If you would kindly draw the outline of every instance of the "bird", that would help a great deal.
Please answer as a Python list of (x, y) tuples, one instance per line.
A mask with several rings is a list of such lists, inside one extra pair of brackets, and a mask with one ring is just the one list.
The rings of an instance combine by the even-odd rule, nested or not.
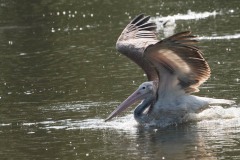
[(149, 21), (151, 17), (140, 14), (130, 21), (130, 22), (122, 32), (116, 43), (116, 47), (117, 51), (124, 55), (137, 64), (146, 74), (148, 80), (140, 85), (137, 90), (133, 93), (114, 110), (105, 120), (106, 122), (113, 118), (138, 101), (141, 101), (134, 111), (134, 117), (137, 122), (142, 125), (146, 124), (159, 125), (165, 123), (173, 124), (182, 122), (185, 115), (190, 112), (196, 112), (210, 103), (210, 98), (195, 96), (191, 94), (199, 91), (199, 86), (209, 78), (211, 74), (210, 68), (206, 60), (204, 59), (202, 51), (195, 45), (198, 43), (197, 36), (192, 35), (191, 31), (183, 31), (161, 40), (158, 39), (157, 28), (156, 23)]

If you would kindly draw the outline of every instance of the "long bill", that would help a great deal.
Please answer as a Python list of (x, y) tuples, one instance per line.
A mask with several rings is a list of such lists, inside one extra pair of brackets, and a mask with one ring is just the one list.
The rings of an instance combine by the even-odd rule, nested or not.
[(130, 106), (134, 103), (139, 100), (142, 100), (143, 99), (145, 94), (142, 93), (138, 90), (137, 90), (133, 93), (124, 101), (105, 119), (105, 122), (111, 119), (116, 116)]

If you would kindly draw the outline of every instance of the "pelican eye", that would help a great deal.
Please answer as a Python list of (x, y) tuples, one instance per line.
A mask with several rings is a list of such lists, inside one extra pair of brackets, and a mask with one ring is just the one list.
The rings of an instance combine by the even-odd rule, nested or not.
[(147, 87), (143, 86), (142, 89), (145, 89)]

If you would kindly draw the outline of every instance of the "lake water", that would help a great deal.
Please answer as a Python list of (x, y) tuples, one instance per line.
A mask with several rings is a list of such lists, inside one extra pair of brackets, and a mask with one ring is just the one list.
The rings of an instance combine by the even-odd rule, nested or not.
[[(229, 160), (240, 159), (240, 86), (240, 27), (240, 4), (239, 0), (225, 1), (221, 0), (191, 1), (179, 1), (175, 0), (163, 1), (133, 1), (85, 0), (53, 1), (49, 0), (41, 1), (19, 1), (9, 0), (0, 2), (0, 155), (1, 159), (116, 159), (170, 159), (225, 159)], [(211, 106), (205, 110), (190, 117), (189, 123), (161, 128), (139, 127), (132, 116), (132, 108), (120, 116), (107, 123), (103, 121), (114, 109), (121, 102), (143, 82), (146, 81), (146, 77), (141, 69), (131, 61), (118, 53), (115, 48), (116, 41), (122, 30), (131, 19), (141, 13), (145, 13), (153, 16), (152, 20), (157, 22), (160, 38), (182, 31), (190, 30), (201, 39), (199, 44), (212, 70), (212, 77), (200, 87), (201, 91), (195, 95), (230, 100), (235, 102)], [(160, 22), (170, 20), (172, 25), (163, 29)]]

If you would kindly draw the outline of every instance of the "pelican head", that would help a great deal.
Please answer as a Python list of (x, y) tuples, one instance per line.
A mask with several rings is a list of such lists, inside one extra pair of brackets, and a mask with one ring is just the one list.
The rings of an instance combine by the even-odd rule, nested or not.
[(143, 98), (141, 99), (143, 99), (149, 96), (149, 95), (153, 95), (154, 94), (153, 83), (152, 81), (148, 82), (145, 82), (140, 85), (136, 91), (140, 96), (141, 94)]
[(150, 82), (145, 82), (141, 84), (135, 92), (134, 92), (124, 101), (111, 113), (105, 121), (107, 121), (111, 119), (116, 116), (127, 108), (129, 107), (137, 101), (141, 100), (145, 100), (152, 101), (154, 98), (156, 91), (153, 81), (148, 81)]

